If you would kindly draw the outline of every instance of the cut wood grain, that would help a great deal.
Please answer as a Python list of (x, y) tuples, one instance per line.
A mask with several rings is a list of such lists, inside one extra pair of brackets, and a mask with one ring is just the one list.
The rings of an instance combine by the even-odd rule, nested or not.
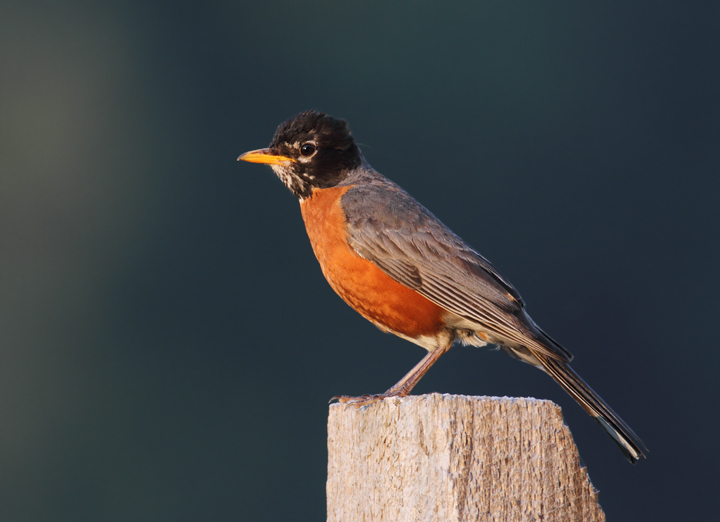
[(560, 408), (550, 401), (522, 398), (499, 398), (433, 394), (386, 399), (362, 409), (340, 404), (331, 404), (328, 425), (327, 522), (494, 521), (604, 521), (605, 517), (585, 468), (581, 467), (577, 450), (568, 428), (563, 423)]

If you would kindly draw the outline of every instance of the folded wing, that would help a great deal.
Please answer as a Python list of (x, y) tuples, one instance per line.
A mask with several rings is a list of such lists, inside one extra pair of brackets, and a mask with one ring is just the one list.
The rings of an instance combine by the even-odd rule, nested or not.
[(394, 185), (366, 185), (349, 190), (342, 198), (356, 200), (345, 206), (349, 232), (348, 243), (359, 255), (375, 264), (396, 281), (415, 290), (423, 296), (454, 314), (476, 324), (478, 328), (556, 360), (568, 362), (572, 355), (538, 329), (524, 312), (524, 302), (515, 288), (495, 270), (486, 259), (466, 244), (426, 209), (403, 191)]

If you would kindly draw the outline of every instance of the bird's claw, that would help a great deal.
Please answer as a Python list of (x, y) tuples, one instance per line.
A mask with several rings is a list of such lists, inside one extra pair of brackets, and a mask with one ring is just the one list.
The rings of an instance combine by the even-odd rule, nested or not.
[(383, 394), (367, 394), (359, 397), (347, 396), (335, 396), (331, 398), (329, 402), (336, 400), (341, 404), (345, 404), (347, 406), (353, 406), (358, 409), (365, 406), (368, 406), (385, 398), (386, 396)]

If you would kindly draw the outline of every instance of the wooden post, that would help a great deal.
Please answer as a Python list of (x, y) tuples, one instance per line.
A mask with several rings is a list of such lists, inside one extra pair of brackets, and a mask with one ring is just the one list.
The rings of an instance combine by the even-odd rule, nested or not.
[(327, 522), (505, 521), (604, 521), (605, 517), (585, 468), (580, 467), (578, 453), (568, 428), (563, 423), (560, 408), (552, 402), (526, 398), (501, 398), (433, 394), (387, 399), (360, 410), (340, 404), (331, 404), (328, 426)]

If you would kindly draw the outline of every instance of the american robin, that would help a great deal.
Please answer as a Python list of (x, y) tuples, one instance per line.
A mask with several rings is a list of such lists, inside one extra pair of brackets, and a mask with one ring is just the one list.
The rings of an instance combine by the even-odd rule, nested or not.
[(429, 352), (411, 371), (385, 393), (358, 397), (335, 397), (342, 403), (364, 406), (387, 397), (406, 396), (434, 363), (458, 340), (463, 344), (476, 346), (497, 345), (508, 354), (546, 372), (594, 418), (599, 422), (633, 464), (643, 455), (644, 444), (631, 429), (568, 365), (573, 356), (536, 325), (527, 313), (521, 295), (485, 258), (468, 245), (400, 187), (373, 169), (363, 157), (345, 121), (314, 111), (306, 111), (292, 118), (279, 126), (269, 147), (244, 153), (238, 160), (269, 165), (284, 184), (299, 198), (301, 211), (312, 247), (327, 281), (342, 299), (380, 329), (422, 346)]

